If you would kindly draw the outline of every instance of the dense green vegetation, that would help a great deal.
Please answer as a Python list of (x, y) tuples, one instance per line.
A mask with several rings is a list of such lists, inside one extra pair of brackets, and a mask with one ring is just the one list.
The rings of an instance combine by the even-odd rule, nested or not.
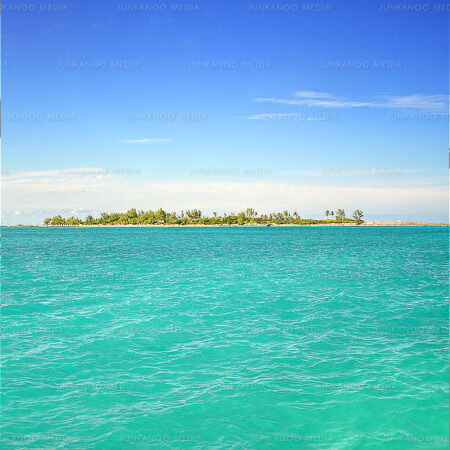
[[(124, 213), (102, 213), (100, 217), (96, 218), (90, 215), (83, 220), (73, 216), (68, 218), (64, 218), (60, 215), (44, 219), (44, 225), (49, 226), (69, 226), (92, 225), (143, 225), (147, 224), (162, 225), (235, 225), (255, 224), (264, 225), (295, 224), (302, 225), (336, 223), (352, 223), (361, 224), (363, 213), (359, 210), (354, 211), (352, 219), (346, 218), (344, 209), (338, 209), (335, 214), (333, 211), (325, 211), (326, 220), (316, 219), (302, 219), (297, 212), (291, 213), (286, 210), (280, 213), (275, 213), (259, 215), (254, 209), (248, 208), (247, 210), (237, 213), (224, 214), (220, 217), (215, 211), (211, 217), (204, 217), (201, 211), (196, 209), (183, 211), (179, 215), (175, 212), (168, 212), (161, 209), (154, 211), (138, 211), (135, 209), (131, 209)], [(329, 216), (334, 217), (334, 219), (328, 219)]]

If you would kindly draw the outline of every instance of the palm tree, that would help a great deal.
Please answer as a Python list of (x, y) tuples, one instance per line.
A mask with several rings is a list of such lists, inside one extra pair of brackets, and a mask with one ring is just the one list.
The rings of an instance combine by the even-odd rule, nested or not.
[(328, 220), (328, 216), (330, 215), (330, 212), (327, 210), (326, 209), (325, 214), (325, 215)]
[(66, 220), (65, 223), (66, 225), (71, 226), (77, 226), (81, 224), (81, 220), (80, 219), (73, 216), (72, 216)]
[(51, 223), (53, 225), (60, 226), (64, 226), (66, 222), (66, 220), (60, 215), (53, 217)]
[(137, 214), (137, 212), (135, 208), (128, 210), (126, 214), (128, 218), (133, 219), (138, 217)]
[(357, 209), (358, 210), (355, 210), (353, 214), (353, 218), (356, 222), (357, 225), (359, 225), (363, 222), (362, 218), (363, 216), (363, 212), (361, 210)]
[(238, 222), (239, 224), (243, 224), (245, 222), (246, 216), (245, 212), (240, 212), (237, 217), (238, 217)]
[(247, 217), (250, 217), (251, 218), (256, 216), (257, 214), (257, 212), (252, 208), (247, 208), (245, 213)]
[(85, 220), (85, 224), (88, 225), (89, 225), (93, 224), (94, 220), (93, 216), (92, 215), (88, 215)]
[(100, 222), (105, 225), (106, 224), (109, 222), (109, 214), (105, 212), (102, 212), (101, 215)]
[(192, 210), (187, 210), (186, 213), (187, 217), (188, 217), (192, 219), (200, 219), (202, 214), (200, 210), (194, 209)]
[(345, 213), (344, 209), (338, 209), (336, 212), (336, 220), (343, 221), (345, 218)]

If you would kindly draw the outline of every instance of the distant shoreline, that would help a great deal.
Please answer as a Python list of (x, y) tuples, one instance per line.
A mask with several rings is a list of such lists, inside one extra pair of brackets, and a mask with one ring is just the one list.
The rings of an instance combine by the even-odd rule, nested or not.
[(45, 218), (40, 226), (46, 227), (95, 227), (104, 226), (127, 227), (231, 227), (244, 226), (248, 227), (309, 226), (449, 226), (444, 223), (437, 223), (399, 220), (393, 221), (372, 221), (363, 219), (364, 213), (359, 209), (354, 210), (351, 218), (346, 217), (345, 210), (341, 208), (335, 210), (324, 210), (325, 219), (309, 218), (301, 218), (297, 211), (292, 213), (287, 210), (265, 214), (260, 214), (252, 207), (238, 213), (233, 212), (220, 215), (213, 211), (212, 216), (204, 216), (201, 210), (197, 209), (182, 210), (181, 213), (165, 211), (162, 207), (155, 211), (151, 210), (144, 211), (133, 208), (123, 212), (103, 213), (97, 218), (89, 214), (84, 219), (73, 216), (66, 218), (59, 215)]
[(278, 223), (264, 224), (251, 223), (243, 224), (188, 224), (184, 225), (176, 224), (134, 224), (112, 225), (95, 224), (93, 225), (65, 225), (61, 226), (51, 225), (10, 225), (5, 227), (11, 228), (15, 227), (20, 228), (93, 228), (146, 228), (150, 227), (161, 228), (195, 228), (212, 227), (219, 228), (242, 227), (330, 227), (388, 227), (409, 226), (448, 227), (450, 224), (444, 223), (418, 222), (394, 221), (365, 221), (361, 224), (351, 223), (329, 223), (307, 224), (276, 224)]

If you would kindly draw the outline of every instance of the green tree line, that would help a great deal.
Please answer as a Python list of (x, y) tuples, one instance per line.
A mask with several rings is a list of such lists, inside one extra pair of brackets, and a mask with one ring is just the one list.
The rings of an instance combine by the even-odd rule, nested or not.
[(187, 210), (180, 213), (166, 211), (161, 208), (155, 211), (139, 211), (134, 208), (122, 213), (111, 213), (103, 212), (100, 216), (95, 218), (89, 214), (84, 220), (73, 216), (65, 218), (60, 215), (44, 219), (44, 225), (49, 226), (116, 225), (212, 225), (236, 225), (255, 224), (264, 225), (295, 224), (302, 225), (336, 223), (352, 223), (361, 224), (363, 215), (362, 211), (358, 209), (354, 211), (352, 218), (346, 218), (344, 209), (338, 209), (334, 211), (325, 211), (326, 219), (303, 219), (298, 212), (290, 212), (286, 210), (267, 214), (260, 214), (252, 207), (238, 213), (233, 212), (219, 215), (215, 211), (211, 217), (203, 215), (201, 211), (197, 209)]

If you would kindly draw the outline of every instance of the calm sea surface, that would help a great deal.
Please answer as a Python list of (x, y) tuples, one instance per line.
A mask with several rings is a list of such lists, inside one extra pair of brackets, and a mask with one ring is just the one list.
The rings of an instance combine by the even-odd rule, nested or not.
[(2, 228), (3, 369), (2, 376), (3, 448), (131, 449), (136, 448), (246, 449), (250, 448), (317, 449), (444, 449), (448, 447), (448, 372), (447, 365), (448, 309), (448, 229), (419, 227), (354, 228), (265, 227), (257, 228), (96, 228), (36, 229)]

